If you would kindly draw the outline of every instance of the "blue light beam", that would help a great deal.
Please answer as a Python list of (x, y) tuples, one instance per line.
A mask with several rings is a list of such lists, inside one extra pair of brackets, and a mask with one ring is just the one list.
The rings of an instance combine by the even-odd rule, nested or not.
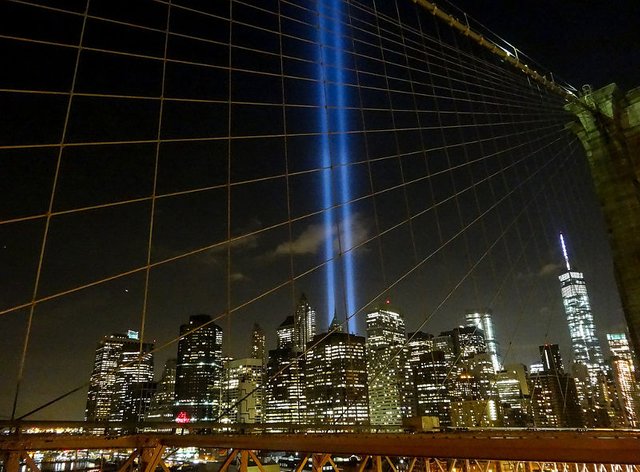
[[(326, 235), (324, 251), (328, 261), (333, 255), (333, 236), (336, 219), (331, 208), (335, 199), (333, 187), (333, 169), (334, 163), (338, 168), (337, 176), (340, 201), (340, 241), (341, 259), (344, 277), (346, 305), (349, 332), (356, 333), (356, 320), (352, 315), (356, 312), (355, 289), (355, 274), (353, 256), (350, 250), (353, 246), (353, 215), (349, 203), (351, 199), (350, 182), (350, 157), (347, 130), (346, 90), (344, 78), (344, 44), (342, 19), (343, 0), (330, 0), (319, 4), (319, 41), (320, 49), (318, 82), (319, 86), (321, 133), (321, 157), (323, 169), (323, 203), (326, 210), (324, 220)], [(336, 267), (332, 260), (327, 265), (326, 277), (327, 289), (327, 312), (328, 322), (336, 306)], [(336, 154), (332, 160), (329, 133), (335, 133), (337, 144)]]

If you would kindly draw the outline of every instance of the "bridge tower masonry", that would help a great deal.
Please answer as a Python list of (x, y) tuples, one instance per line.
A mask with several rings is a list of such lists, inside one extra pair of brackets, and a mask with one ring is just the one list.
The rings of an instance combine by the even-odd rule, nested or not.
[(566, 105), (566, 109), (576, 115), (578, 120), (568, 124), (568, 128), (576, 134), (584, 146), (598, 197), (600, 201), (606, 223), (613, 256), (614, 269), (625, 315), (635, 352), (640, 354), (640, 87), (631, 90), (625, 95), (614, 83), (594, 91), (587, 90), (580, 100)]

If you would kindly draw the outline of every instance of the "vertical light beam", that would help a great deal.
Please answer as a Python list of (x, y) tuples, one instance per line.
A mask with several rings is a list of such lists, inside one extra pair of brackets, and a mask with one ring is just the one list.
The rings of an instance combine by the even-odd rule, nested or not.
[(335, 266), (333, 258), (333, 237), (334, 223), (333, 204), (332, 167), (329, 138), (329, 118), (327, 106), (327, 97), (328, 93), (326, 67), (327, 56), (326, 45), (326, 22), (322, 6), (319, 6), (319, 25), (318, 32), (319, 38), (317, 81), (317, 102), (319, 106), (319, 122), (321, 134), (320, 139), (321, 143), (321, 164), (323, 211), (323, 221), (325, 234), (324, 245), (324, 256), (326, 263), (325, 279), (326, 289), (326, 310), (327, 324), (331, 323), (329, 319), (336, 306), (335, 291)]
[[(334, 203), (332, 170), (336, 165), (339, 194), (340, 211), (339, 232), (341, 256), (344, 277), (346, 306), (349, 332), (355, 332), (356, 321), (353, 315), (356, 311), (354, 261), (351, 251), (353, 247), (353, 217), (350, 206), (351, 196), (350, 186), (349, 147), (347, 128), (346, 90), (344, 78), (344, 45), (342, 21), (343, 0), (332, 0), (318, 4), (319, 16), (320, 74), (317, 81), (322, 89), (320, 93), (321, 103), (320, 107), (322, 136), (323, 188), (323, 202), (326, 210), (324, 220), (327, 238), (325, 242), (325, 255), (329, 258), (333, 251), (333, 238), (335, 219), (332, 210), (328, 210)], [(330, 261), (327, 265), (327, 316), (330, 317), (335, 307), (335, 278), (336, 267)], [(332, 161), (331, 150), (330, 134), (335, 136), (336, 144)]]

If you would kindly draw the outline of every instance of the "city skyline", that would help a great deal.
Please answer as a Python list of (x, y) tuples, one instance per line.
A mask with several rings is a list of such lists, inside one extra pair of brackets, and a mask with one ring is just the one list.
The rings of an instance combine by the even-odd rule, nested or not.
[[(636, 425), (637, 417), (634, 395), (637, 388), (630, 374), (633, 363), (625, 334), (609, 334), (607, 338), (614, 354), (610, 361), (614, 372), (607, 387), (616, 400), (600, 407), (608, 413), (596, 414), (584, 397), (582, 380), (567, 373), (557, 344), (539, 345), (540, 363), (518, 372), (518, 363), (513, 363), (500, 370), (494, 369), (490, 341), (468, 316), (468, 326), (454, 328), (437, 336), (425, 333), (406, 333), (403, 318), (386, 300), (384, 304), (367, 312), (367, 339), (350, 333), (334, 319), (329, 331), (316, 334), (301, 351), (295, 334), (309, 319), (288, 317), (279, 327), (278, 348), (269, 352), (267, 371), (262, 357), (215, 360), (222, 350), (222, 332), (207, 315), (195, 315), (179, 329), (185, 335), (180, 344), (178, 359), (167, 362), (157, 383), (149, 375), (153, 357), (147, 357), (143, 364), (137, 362), (137, 332), (105, 336), (98, 345), (92, 382), (97, 384), (97, 376), (113, 379), (87, 397), (86, 421), (110, 421), (112, 429), (117, 430), (117, 423), (138, 420), (189, 422), (212, 421), (227, 423), (276, 423), (276, 431), (284, 424), (361, 424), (389, 428), (406, 426), (405, 421), (416, 416), (436, 416), (443, 427), (486, 426), (606, 427)], [(208, 369), (206, 359), (222, 362), (222, 368)], [(138, 379), (126, 383), (128, 394), (117, 379), (124, 376)], [(197, 375), (187, 373), (190, 364), (199, 366)], [(97, 407), (96, 393), (102, 394), (104, 407)], [(299, 306), (312, 309), (303, 295)], [(348, 392), (352, 381), (356, 390)], [(523, 375), (527, 378), (527, 385), (522, 384)]]
[[(318, 333), (324, 331), (334, 314), (351, 325), (347, 331), (365, 334), (366, 309), (390, 297), (405, 318), (407, 331), (442, 332), (462, 323), (465, 311), (491, 309), (504, 362), (536, 357), (538, 343), (557, 342), (564, 351), (570, 348), (556, 278), (560, 264), (554, 237), (560, 229), (575, 237), (572, 252), (586, 276), (599, 335), (625, 331), (603, 224), (579, 142), (564, 129), (573, 116), (562, 111), (562, 100), (542, 91), (531, 94), (525, 79), (484, 56), (472, 60), (474, 48), (416, 11), (413, 4), (351, 5), (343, 12), (350, 22), (319, 25), (313, 9), (283, 5), (281, 14), (239, 3), (235, 11), (241, 25), (232, 27), (224, 4), (215, 5), (203, 16), (177, 2), (169, 25), (166, 5), (122, 11), (107, 4), (92, 5), (84, 37), (81, 11), (49, 11), (36, 5), (9, 5), (14, 66), (2, 80), (2, 171), (10, 198), (3, 199), (0, 228), (3, 281), (0, 291), (0, 331), (10, 333), (2, 354), (0, 416), (10, 417), (15, 396), (17, 417), (76, 387), (78, 372), (89, 372), (96, 341), (106, 334), (136, 329), (145, 343), (155, 342), (156, 374), (176, 347), (176, 320), (206, 312), (225, 334), (224, 356), (245, 357), (247, 333), (257, 321), (267, 334), (267, 350), (273, 347), (276, 328), (306, 293), (316, 311)], [(36, 418), (79, 417), (78, 394), (36, 414)], [(350, 92), (340, 96), (341, 87), (329, 85), (319, 100), (322, 81), (344, 78)], [(323, 199), (323, 177), (334, 164), (331, 199)], [(50, 15), (48, 26), (35, 32), (29, 15)], [(340, 196), (341, 173), (349, 171), (350, 197)], [(336, 265), (333, 303), (325, 270)], [(345, 27), (342, 44), (331, 44), (335, 26)], [(510, 123), (504, 127), (483, 127), (487, 116)], [(351, 289), (346, 260), (352, 261), (358, 284)], [(163, 58), (161, 36), (170, 29)], [(339, 3), (323, 2), (330, 13)], [(522, 95), (514, 108), (512, 98), (515, 91)], [(126, 40), (139, 32), (146, 40)], [(554, 112), (540, 113), (540, 103)], [(340, 154), (347, 140), (349, 156)]]

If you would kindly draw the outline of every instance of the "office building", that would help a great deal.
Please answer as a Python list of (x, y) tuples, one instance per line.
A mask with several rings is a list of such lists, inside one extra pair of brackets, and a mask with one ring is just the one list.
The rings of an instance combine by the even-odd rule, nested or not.
[(269, 430), (276, 432), (288, 431), (284, 424), (291, 425), (305, 424), (307, 418), (304, 376), (304, 366), (305, 360), (301, 353), (294, 348), (294, 317), (289, 315), (277, 329), (277, 349), (269, 351), (266, 376), (268, 380), (265, 389), (265, 422), (280, 425)]
[(407, 398), (412, 394), (411, 376), (407, 374), (407, 358), (404, 346), (406, 339), (404, 319), (397, 311), (391, 309), (388, 300), (386, 305), (370, 311), (366, 314), (367, 350), (367, 371), (369, 382), (369, 412), (371, 425), (401, 426), (403, 417), (412, 416), (405, 411), (412, 402)]
[(465, 326), (473, 326), (482, 331), (485, 339), (486, 351), (491, 357), (492, 364), (495, 372), (501, 371), (501, 362), (499, 352), (499, 344), (496, 338), (495, 332), (492, 319), (492, 314), (490, 310), (476, 311), (469, 310), (465, 315)]
[(309, 303), (305, 294), (302, 294), (295, 311), (294, 316), (294, 344), (299, 351), (305, 351), (307, 344), (316, 335), (316, 313)]
[(496, 388), (498, 392), (504, 427), (528, 427), (533, 425), (530, 391), (526, 366), (519, 364), (505, 365), (505, 368), (496, 375)]
[(313, 339), (312, 346), (305, 354), (305, 387), (308, 414), (310, 423), (318, 427), (329, 427), (343, 425), (365, 425), (369, 423), (367, 373), (365, 338), (342, 332), (318, 333)]
[(584, 425), (582, 412), (574, 379), (564, 372), (561, 356), (560, 357), (558, 345), (549, 344), (539, 347), (542, 361), (541, 370), (531, 370), (530, 378), (531, 386), (531, 400), (534, 419), (534, 426), (539, 427), (570, 428), (582, 427)]
[(416, 411), (417, 416), (438, 416), (441, 426), (450, 426), (450, 390), (453, 380), (449, 375), (451, 366), (450, 362), (444, 352), (435, 350), (422, 353), (412, 359), (411, 366), (415, 391)]
[(632, 353), (625, 333), (618, 333), (616, 334), (607, 334), (607, 338), (612, 355), (611, 363), (615, 393), (615, 398), (616, 408), (620, 413), (622, 426), (634, 428), (639, 426), (640, 405), (638, 401), (640, 394), (636, 380)]
[[(586, 390), (591, 390), (599, 384), (599, 375), (605, 371), (604, 359), (595, 330), (595, 325), (583, 273), (571, 268), (563, 235), (561, 233), (560, 237), (566, 270), (559, 277), (564, 308), (568, 324), (572, 346), (573, 362), (585, 366), (588, 377), (588, 382), (592, 388)], [(587, 395), (594, 396), (595, 392), (586, 392)]]
[(189, 318), (189, 322), (180, 327), (181, 338), (178, 344), (178, 352), (176, 369), (175, 398), (174, 410), (176, 417), (180, 417), (182, 421), (215, 421), (219, 419), (221, 396), (221, 384), (223, 372), (222, 353), (223, 331), (208, 315), (194, 315)]
[(95, 353), (94, 364), (89, 387), (85, 415), (87, 421), (133, 422), (141, 420), (148, 407), (153, 390), (153, 356), (150, 351), (154, 348), (151, 343), (140, 343), (138, 332), (130, 330), (125, 334), (113, 334), (106, 336), (99, 342)]
[(221, 421), (231, 423), (261, 423), (263, 418), (263, 395), (262, 384), (264, 376), (262, 360), (258, 358), (247, 358), (225, 361), (224, 370), (224, 378), (222, 386), (222, 404)]

